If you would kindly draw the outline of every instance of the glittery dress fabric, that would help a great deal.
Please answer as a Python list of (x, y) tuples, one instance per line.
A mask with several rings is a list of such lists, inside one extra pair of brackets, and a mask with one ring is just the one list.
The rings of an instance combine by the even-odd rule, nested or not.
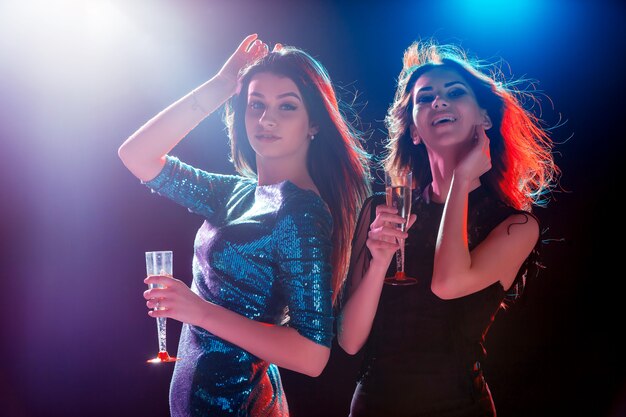
[[(332, 218), (323, 200), (313, 192), (301, 189), (288, 181), (261, 187), (253, 180), (237, 176), (213, 174), (194, 168), (168, 155), (166, 165), (158, 176), (145, 184), (155, 191), (205, 218), (197, 233), (194, 246), (192, 290), (205, 299), (255, 321), (293, 327), (304, 337), (329, 348), (333, 337), (333, 320), (330, 258), (332, 249), (331, 242)], [(277, 367), (218, 337), (199, 327), (183, 324), (177, 355), (182, 359), (176, 362), (170, 388), (170, 411), (172, 416), (288, 416), (288, 408)]]
[[(418, 285), (398, 286), (384, 285), (377, 312), (370, 335), (364, 347), (364, 359), (352, 401), (350, 417), (384, 416), (389, 417), (429, 416), (448, 417), (495, 416), (493, 403), (481, 369), (481, 361), (485, 359), (484, 339), (496, 314), (507, 297), (507, 293), (498, 282), (471, 295), (451, 300), (441, 300), (430, 289), (436, 240), (444, 205), (428, 201), (427, 193), (416, 193), (412, 205), (412, 212), (418, 215), (406, 241), (405, 273), (418, 279)], [(468, 239), (470, 250), (482, 241), (502, 221), (517, 211), (492, 196), (481, 186), (470, 193), (468, 208)], [(377, 194), (364, 205), (355, 239), (353, 256), (357, 258), (350, 272), (348, 285), (354, 285), (362, 275), (369, 262), (370, 256), (365, 246), (366, 233), (362, 232), (373, 218), (376, 205), (385, 203), (384, 195)], [(512, 289), (525, 277), (531, 261), (537, 256), (534, 250), (520, 270)], [(391, 262), (388, 276), (395, 272), (395, 262)]]

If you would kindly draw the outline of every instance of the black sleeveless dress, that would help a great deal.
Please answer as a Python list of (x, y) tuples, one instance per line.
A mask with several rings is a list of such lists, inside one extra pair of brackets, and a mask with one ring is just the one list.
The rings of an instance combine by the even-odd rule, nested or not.
[[(486, 354), (484, 347), (485, 336), (497, 312), (509, 295), (498, 282), (472, 295), (452, 300), (441, 300), (430, 289), (436, 239), (444, 205), (428, 201), (427, 193), (416, 193), (411, 210), (418, 216), (406, 242), (405, 270), (408, 275), (418, 278), (418, 284), (411, 286), (398, 286), (384, 285), (372, 330), (364, 348), (364, 358), (357, 387), (352, 400), (350, 417), (381, 416), (388, 417), (403, 416), (495, 416), (495, 409), (481, 370), (481, 362)], [(468, 238), (470, 250), (484, 239), (498, 224), (517, 211), (491, 196), (483, 185), (469, 194), (468, 221)], [(354, 243), (355, 258), (347, 285), (354, 285), (369, 264), (369, 253), (364, 244), (364, 227), (374, 218), (376, 205), (384, 204), (384, 195), (377, 194), (365, 204)], [(536, 262), (537, 245), (522, 267), (509, 293), (521, 289), (529, 266)], [(391, 262), (388, 274), (395, 273), (395, 262)]]

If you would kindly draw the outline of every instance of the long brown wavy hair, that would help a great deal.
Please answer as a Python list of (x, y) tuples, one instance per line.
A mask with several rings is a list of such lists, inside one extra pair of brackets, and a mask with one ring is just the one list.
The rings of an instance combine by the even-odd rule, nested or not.
[(369, 164), (370, 157), (362, 145), (362, 133), (346, 119), (345, 115), (353, 111), (345, 102), (340, 102), (327, 72), (321, 63), (302, 50), (285, 45), (279, 52), (272, 52), (244, 69), (240, 77), (241, 89), (227, 104), (225, 118), (231, 145), (231, 159), (237, 171), (244, 176), (256, 178), (257, 170), (255, 153), (249, 142), (245, 127), (245, 112), (250, 81), (255, 74), (268, 72), (291, 79), (297, 86), (301, 93), (312, 124), (316, 125), (319, 129), (309, 147), (307, 158), (307, 166), (310, 174), (323, 199), (329, 207), (333, 221), (332, 237), (333, 293), (333, 305), (338, 298), (348, 270), (352, 236), (355, 229), (358, 213), (365, 199), (371, 194)]

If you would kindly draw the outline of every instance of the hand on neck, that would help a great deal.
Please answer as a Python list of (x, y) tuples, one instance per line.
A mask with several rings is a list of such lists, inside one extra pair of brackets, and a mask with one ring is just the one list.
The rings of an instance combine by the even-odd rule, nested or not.
[(468, 194), (479, 187), (480, 187), (481, 183), (479, 178), (475, 178), (469, 181), (460, 181), (453, 178), (447, 181), (443, 180), (433, 180), (429, 187), (429, 196), (431, 201), (442, 204), (446, 202), (451, 188), (453, 184), (458, 187), (463, 187)]

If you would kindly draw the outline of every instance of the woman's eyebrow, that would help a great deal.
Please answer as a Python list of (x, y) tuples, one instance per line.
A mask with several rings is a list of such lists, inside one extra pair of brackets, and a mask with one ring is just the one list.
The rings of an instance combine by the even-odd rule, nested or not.
[[(287, 97), (293, 97), (299, 100), (299, 101), (303, 101), (302, 100), (298, 94), (294, 92), (289, 92), (281, 94), (280, 94), (276, 97), (279, 99)], [(262, 98), (266, 98), (264, 97), (266, 96), (261, 93), (252, 91), (248, 94), (251, 96), (259, 97)]]
[(452, 81), (443, 85), (445, 86), (443, 87), (447, 87), (446, 88), (456, 84), (460, 84), (466, 87), (467, 87), (466, 84), (461, 81)]
[[(444, 85), (445, 88), (447, 88), (451, 86), (456, 84), (460, 84), (466, 87), (467, 87), (467, 85), (461, 81), (452, 81), (445, 84)], [(429, 86), (425, 86), (420, 88), (415, 92), (418, 93), (424, 91), (432, 91), (433, 89), (433, 87)]]

